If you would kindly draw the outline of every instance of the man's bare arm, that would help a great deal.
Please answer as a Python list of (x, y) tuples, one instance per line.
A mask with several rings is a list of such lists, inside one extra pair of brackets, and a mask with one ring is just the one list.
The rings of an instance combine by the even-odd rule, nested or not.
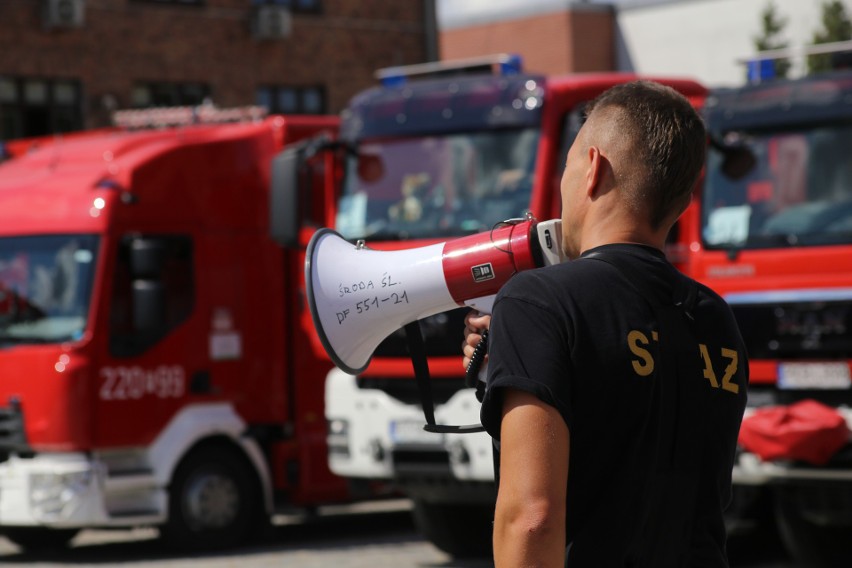
[(503, 413), (501, 428), (500, 477), (494, 528), (494, 554), (496, 568), (560, 568), (564, 566), (566, 497), (569, 453), (569, 434), (567, 426), (558, 411), (529, 393), (508, 389), (504, 394)]

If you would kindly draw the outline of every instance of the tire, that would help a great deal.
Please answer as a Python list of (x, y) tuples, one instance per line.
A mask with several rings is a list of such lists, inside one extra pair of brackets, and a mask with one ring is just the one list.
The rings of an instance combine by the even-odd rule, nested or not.
[(74, 537), (79, 533), (79, 529), (53, 529), (42, 527), (6, 527), (2, 532), (5, 537), (21, 548), (29, 552), (45, 552), (62, 550), (66, 548)]
[(415, 524), (419, 532), (437, 548), (457, 558), (484, 558), (492, 556), (493, 505), (437, 503), (414, 499), (412, 512)]
[(779, 491), (776, 496), (776, 515), (778, 530), (785, 547), (798, 566), (805, 568), (847, 568), (852, 565), (852, 541), (848, 538), (852, 531), (852, 525), (845, 524), (841, 525), (834, 524), (830, 525), (818, 524), (809, 519), (796, 499), (796, 492)]
[(259, 482), (244, 457), (231, 448), (219, 446), (207, 446), (198, 449), (186, 456), (177, 469), (169, 488), (169, 515), (167, 523), (161, 529), (161, 536), (169, 546), (182, 550), (200, 551), (227, 548), (246, 542), (260, 526), (263, 511)]
[(730, 505), (724, 512), (724, 519), (728, 536), (746, 534), (752, 539), (780, 544), (776, 522), (774, 506), (774, 495), (767, 486), (759, 486), (733, 485), (733, 499)]

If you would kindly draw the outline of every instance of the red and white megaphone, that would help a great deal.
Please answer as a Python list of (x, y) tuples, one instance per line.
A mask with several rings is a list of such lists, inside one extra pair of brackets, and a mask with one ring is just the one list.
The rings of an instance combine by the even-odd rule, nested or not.
[(370, 249), (361, 241), (353, 245), (331, 229), (321, 229), (314, 234), (307, 248), (305, 270), (308, 301), (314, 324), (324, 348), (334, 363), (346, 373), (359, 374), (365, 370), (376, 348), (390, 334), (417, 320), (462, 306), (469, 306), (489, 314), (497, 291), (517, 272), (563, 261), (560, 219), (540, 222), (530, 218), (503, 222), (488, 231), (432, 245), (396, 251), (379, 251)]

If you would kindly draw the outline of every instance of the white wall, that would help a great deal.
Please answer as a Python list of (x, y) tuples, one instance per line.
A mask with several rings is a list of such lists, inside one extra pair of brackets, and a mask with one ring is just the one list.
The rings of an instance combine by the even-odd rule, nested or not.
[[(755, 53), (754, 38), (763, 34), (761, 14), (770, 0), (675, 0), (653, 2), (647, 0), (644, 5), (621, 4), (617, 12), (617, 65), (620, 70), (628, 70), (643, 74), (672, 74), (692, 77), (709, 86), (736, 86), (744, 83), (746, 75), (745, 66), (737, 62)], [(773, 0), (778, 15), (788, 19), (782, 35), (790, 48), (801, 48), (811, 43), (814, 31), (821, 28), (822, 0)], [(804, 57), (792, 59), (791, 77), (801, 75), (805, 69)], [(844, 0), (848, 14), (852, 17), (852, 0)]]

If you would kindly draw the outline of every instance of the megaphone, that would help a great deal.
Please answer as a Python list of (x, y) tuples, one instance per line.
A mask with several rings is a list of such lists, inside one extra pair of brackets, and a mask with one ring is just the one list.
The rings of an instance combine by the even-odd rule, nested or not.
[(376, 348), (389, 335), (415, 321), (462, 306), (469, 306), (489, 314), (497, 291), (517, 272), (563, 261), (561, 220), (538, 222), (530, 216), (525, 219), (504, 221), (488, 231), (428, 246), (392, 251), (372, 250), (362, 240), (353, 244), (331, 229), (321, 229), (314, 234), (306, 249), (305, 275), (309, 309), (319, 337), (327, 353), (337, 367), (350, 374), (359, 374), (366, 369)]

